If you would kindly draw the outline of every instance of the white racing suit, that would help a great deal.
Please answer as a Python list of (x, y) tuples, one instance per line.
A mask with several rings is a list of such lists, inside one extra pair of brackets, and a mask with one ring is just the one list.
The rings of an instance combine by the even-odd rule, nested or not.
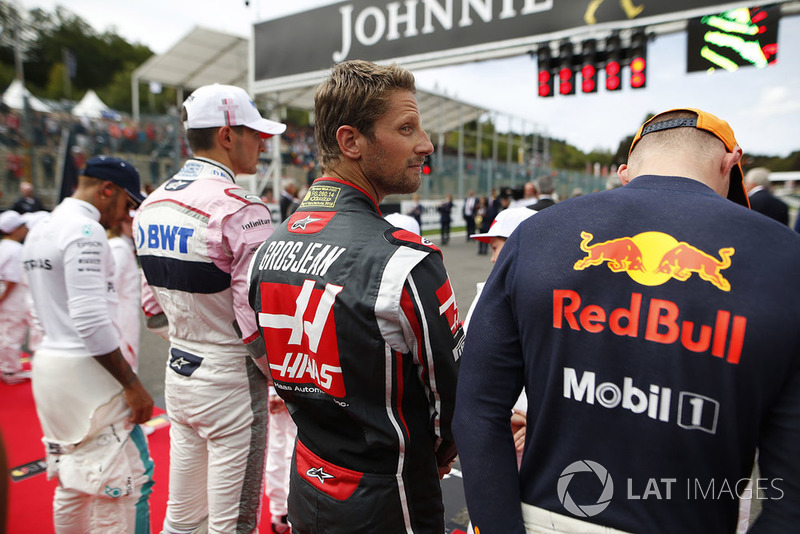
[(134, 245), (132, 239), (126, 236), (120, 236), (109, 239), (109, 245), (115, 262), (114, 284), (118, 301), (114, 321), (118, 328), (120, 336), (120, 349), (126, 360), (134, 371), (138, 372), (138, 356), (140, 340), (141, 288), (141, 279), (134, 251)]
[(113, 264), (105, 232), (99, 223), (100, 214), (93, 205), (68, 197), (54, 211), (51, 216), (29, 232), (23, 250), (23, 263), (37, 315), (46, 333), (32, 365), (34, 399), (44, 435), (49, 478), (59, 477), (54, 500), (54, 520), (57, 533), (149, 533), (149, 496), (151, 492), (153, 466), (141, 429), (129, 421), (131, 414), (124, 397), (122, 386), (92, 356), (110, 353), (119, 346), (118, 334), (112, 322)]
[(231, 170), (209, 159), (189, 159), (178, 173), (146, 198), (133, 224), (139, 257), (147, 285), (142, 296), (149, 327), (159, 317), (167, 316), (170, 351), (165, 381), (165, 399), (170, 422), (171, 453), (169, 498), (164, 526), (164, 533), (194, 532), (207, 518), (209, 533), (253, 532), (257, 528), (263, 491), (264, 463), (268, 414), (268, 383), (254, 358), (267, 369), (264, 350), (247, 297), (247, 268), (254, 250), (273, 232), (269, 210), (259, 199), (235, 185)]
[[(266, 466), (266, 492), (273, 524), (279, 524), (288, 513), (287, 501), (289, 492), (290, 468), (297, 432), (297, 428), (284, 404), (284, 408), (276, 412), (270, 412), (269, 422), (268, 443)], [(270, 387), (270, 399), (277, 395), (273, 387)]]
[(23, 283), (19, 261), (22, 250), (22, 244), (12, 239), (1, 239), (0, 244), (0, 296), (8, 292), (5, 299), (0, 302), (0, 372), (10, 377), (22, 370), (22, 364), (20, 360), (22, 346), (25, 340), (27, 307), (27, 289)]

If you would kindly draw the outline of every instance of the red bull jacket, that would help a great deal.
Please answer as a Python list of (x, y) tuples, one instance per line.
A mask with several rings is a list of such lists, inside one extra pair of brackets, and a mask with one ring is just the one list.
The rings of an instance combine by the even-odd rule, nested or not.
[(382, 218), (373, 198), (349, 183), (331, 178), (315, 180), (299, 209), (258, 249), (250, 268), (250, 299), (265, 341), (273, 382), (299, 428), (289, 507), (291, 522), (301, 531), (334, 533), (373, 532), (443, 533), (444, 521), (437, 466), (447, 464), (456, 454), (450, 426), (455, 399), (457, 369), (463, 338), (455, 297), (438, 248), (418, 235), (393, 227)]
[[(771, 220), (728, 201), (700, 182), (678, 177), (644, 176), (621, 188), (565, 201), (529, 219), (509, 238), (486, 285), (469, 329), (461, 366), (454, 426), (471, 520), (484, 533), (524, 533), (519, 502), (627, 532), (702, 533), (735, 532), (739, 497), (745, 496), (757, 447), (761, 472), (754, 482), (764, 509), (752, 532), (793, 532), (800, 520), (800, 368), (800, 278), (795, 274), (800, 263), (800, 237)], [(521, 466), (518, 471), (507, 417), (523, 385), (528, 396), (527, 433)]]

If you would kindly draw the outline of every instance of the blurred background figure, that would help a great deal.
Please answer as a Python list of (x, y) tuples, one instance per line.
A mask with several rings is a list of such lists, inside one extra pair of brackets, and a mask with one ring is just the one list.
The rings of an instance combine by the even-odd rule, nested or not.
[(770, 180), (769, 181), (770, 171), (764, 167), (758, 167), (750, 170), (745, 174), (744, 181), (744, 185), (748, 195), (751, 209), (767, 216), (785, 225), (789, 225), (789, 213), (787, 204), (772, 194)]
[(14, 203), (11, 209), (21, 214), (45, 210), (43, 204), (39, 198), (34, 195), (34, 187), (30, 182), (22, 181), (19, 186), (20, 196)]
[(450, 236), (450, 230), (452, 219), (453, 198), (451, 194), (447, 194), (445, 202), (439, 205), (438, 210), (440, 215), (441, 237), (441, 244), (446, 246), (449, 242)]
[(412, 200), (414, 204), (411, 210), (406, 214), (415, 219), (421, 229), (422, 223), (421, 218), (422, 216), (423, 208), (420, 203), (420, 199), (419, 195), (415, 193), (412, 197)]
[(282, 183), (283, 190), (281, 192), (280, 201), (279, 201), (281, 217), (281, 221), (286, 220), (294, 211), (299, 204), (297, 197), (297, 186), (293, 180), (289, 178), (285, 178)]
[(540, 211), (555, 204), (555, 200), (553, 196), (555, 188), (553, 176), (546, 175), (540, 177), (537, 181), (539, 194), (537, 202), (527, 206), (536, 211)]
[(118, 300), (114, 320), (120, 334), (120, 349), (124, 357), (134, 371), (138, 373), (138, 356), (140, 339), (141, 289), (141, 281), (132, 234), (132, 219), (135, 212), (130, 212), (131, 218), (122, 220), (119, 225), (109, 229), (107, 233), (108, 241), (114, 261), (113, 283)]
[(526, 182), (523, 188), (523, 197), (512, 201), (509, 207), (529, 207), (535, 204), (538, 200), (539, 196), (539, 192), (534, 181)]
[(0, 369), (2, 381), (8, 384), (20, 383), (30, 378), (30, 372), (23, 371), (21, 362), (22, 348), (26, 334), (26, 311), (28, 307), (27, 289), (22, 280), (21, 258), (22, 252), (22, 242), (29, 231), (22, 215), (16, 211), (10, 210), (0, 214), (0, 232), (3, 236), (0, 240)]
[(466, 228), (467, 232), (466, 236), (466, 240), (469, 241), (469, 236), (476, 232), (476, 226), (475, 217), (477, 212), (479, 201), (473, 190), (469, 190), (463, 206), (462, 214), (466, 224)]

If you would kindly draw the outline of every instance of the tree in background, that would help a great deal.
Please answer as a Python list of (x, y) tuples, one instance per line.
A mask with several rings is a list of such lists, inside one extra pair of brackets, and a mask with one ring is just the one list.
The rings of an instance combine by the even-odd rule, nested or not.
[[(65, 99), (78, 100), (89, 89), (93, 89), (110, 107), (121, 110), (131, 110), (131, 91), (130, 84), (132, 71), (153, 55), (152, 49), (142, 44), (131, 44), (112, 30), (99, 34), (87, 22), (64, 7), (58, 5), (52, 13), (39, 8), (19, 13), (11, 2), (0, 1), (0, 86), (6, 87), (16, 75), (15, 60), (15, 45), (19, 44), (24, 63), (24, 75), (26, 86), (34, 95), (54, 100)], [(175, 102), (175, 90), (166, 90), (154, 98), (156, 109), (151, 109), (148, 92), (142, 91), (140, 104), (142, 109), (158, 113), (165, 113)], [(64, 76), (71, 69), (72, 76)]]

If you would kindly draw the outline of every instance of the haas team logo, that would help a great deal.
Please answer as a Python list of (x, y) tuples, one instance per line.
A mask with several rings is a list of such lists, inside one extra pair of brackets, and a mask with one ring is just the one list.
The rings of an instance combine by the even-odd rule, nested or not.
[(625, 237), (589, 244), (594, 238), (593, 234), (583, 231), (581, 237), (580, 249), (587, 254), (573, 265), (574, 270), (582, 270), (605, 263), (612, 272), (625, 272), (636, 282), (643, 285), (652, 286), (660, 285), (673, 278), (682, 281), (687, 281), (693, 273), (723, 291), (730, 291), (731, 287), (730, 283), (721, 273), (731, 265), (731, 257), (735, 251), (732, 247), (718, 249), (719, 259), (685, 242), (679, 242), (670, 235), (659, 232), (644, 232), (631, 237)]
[(261, 283), (262, 310), (258, 315), (259, 326), (263, 329), (272, 376), (275, 381), (289, 384), (312, 385), (337, 398), (345, 397), (345, 388), (341, 372), (333, 309), (336, 298), (343, 288), (329, 283), (322, 289), (317, 289), (313, 280), (306, 280), (302, 287), (275, 283)]

